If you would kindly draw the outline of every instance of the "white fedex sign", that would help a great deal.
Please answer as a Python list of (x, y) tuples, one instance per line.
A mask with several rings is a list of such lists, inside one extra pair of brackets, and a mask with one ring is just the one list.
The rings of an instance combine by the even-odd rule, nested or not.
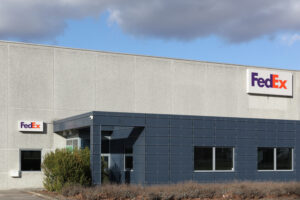
[(247, 69), (247, 93), (254, 94), (270, 95), (281, 96), (288, 96), (292, 97), (293, 95), (293, 74), (289, 72), (285, 72), (269, 70)]
[(42, 132), (44, 131), (43, 122), (44, 121), (18, 121), (18, 130), (21, 132)]

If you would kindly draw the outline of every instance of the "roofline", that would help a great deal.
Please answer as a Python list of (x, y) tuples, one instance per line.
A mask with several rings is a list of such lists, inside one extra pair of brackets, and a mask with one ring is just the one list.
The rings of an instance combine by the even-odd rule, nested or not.
[(224, 65), (241, 67), (245, 67), (260, 68), (284, 71), (299, 72), (300, 72), (300, 70), (295, 70), (279, 68), (260, 66), (244, 65), (240, 64), (236, 64), (217, 62), (208, 61), (194, 60), (168, 57), (156, 56), (147, 55), (137, 54), (124, 53), (118, 52), (114, 52), (97, 50), (85, 49), (79, 48), (63, 47), (65, 46), (47, 45), (42, 44), (28, 43), (22, 42), (10, 41), (0, 40), (0, 42), (4, 43), (13, 44), (18, 44), (35, 46), (42, 47), (46, 47), (55, 48), (72, 50), (83, 51), (99, 53), (111, 54), (120, 55), (135, 56), (139, 57), (154, 58), (170, 60), (175, 60), (189, 62), (205, 63), (212, 64)]
[(166, 114), (154, 113), (132, 112), (124, 112), (110, 111), (106, 111), (92, 110), (94, 111), (86, 112), (81, 114), (75, 115), (57, 120), (54, 120), (53, 123), (56, 124), (67, 122), (92, 116), (94, 117), (105, 116), (122, 117), (126, 117), (130, 116), (136, 118), (157, 118), (157, 117), (169, 119), (177, 118), (188, 119), (192, 119), (201, 117), (210, 118), (214, 120), (223, 120), (224, 118), (229, 119), (242, 120), (240, 121), (247, 120), (269, 120), (281, 122), (283, 121), (286, 122), (286, 121), (293, 122), (300, 122), (299, 120), (291, 119), (267, 118), (263, 118), (241, 117), (223, 116), (211, 115), (213, 116), (205, 115), (201, 115), (179, 114)]
[(91, 116), (93, 116), (93, 111), (89, 112), (87, 112), (80, 114), (74, 115), (67, 117), (62, 118), (57, 120), (53, 120), (53, 124), (57, 124), (61, 123), (75, 120), (88, 117)]

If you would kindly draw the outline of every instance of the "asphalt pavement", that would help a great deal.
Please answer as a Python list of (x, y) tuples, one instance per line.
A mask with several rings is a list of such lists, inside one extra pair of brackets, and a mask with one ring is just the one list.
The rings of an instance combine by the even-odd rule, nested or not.
[(37, 196), (36, 194), (29, 192), (31, 191), (21, 190), (0, 190), (0, 200), (45, 200), (45, 199), (49, 200), (49, 198), (45, 198), (40, 196)]

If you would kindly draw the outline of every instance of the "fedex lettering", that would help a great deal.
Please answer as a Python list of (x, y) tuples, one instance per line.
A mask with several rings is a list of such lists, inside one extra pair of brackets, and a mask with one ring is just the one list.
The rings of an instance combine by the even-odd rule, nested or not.
[(31, 122), (30, 124), (26, 124), (23, 122), (21, 122), (21, 128), (30, 128), (34, 129), (35, 128), (40, 128), (40, 124), (38, 124), (35, 122)]
[(247, 69), (247, 93), (249, 94), (270, 95), (275, 96), (279, 96), (292, 97), (293, 95), (293, 73), (288, 71), (280, 70), (264, 69), (260, 69), (254, 68), (256, 69)]
[(41, 121), (31, 121), (21, 120), (23, 121), (18, 121), (18, 130), (22, 132), (42, 132), (44, 131), (43, 122)]
[(281, 80), (279, 79), (279, 75), (275, 74), (270, 74), (270, 77), (266, 79), (262, 78), (259, 78), (259, 73), (256, 72), (252, 72), (251, 79), (252, 80), (251, 83), (252, 87), (253, 85), (254, 87), (256, 82), (258, 86), (262, 88), (264, 87), (269, 88), (287, 89), (287, 80)]

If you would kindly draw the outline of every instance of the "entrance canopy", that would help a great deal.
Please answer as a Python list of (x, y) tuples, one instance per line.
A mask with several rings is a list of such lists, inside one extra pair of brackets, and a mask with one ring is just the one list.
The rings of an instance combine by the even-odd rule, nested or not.
[[(88, 146), (90, 149), (90, 157), (92, 177), (93, 184), (101, 184), (101, 154), (113, 153), (116, 159), (114, 160), (120, 160), (116, 155), (123, 155), (128, 151), (128, 147), (132, 147), (144, 130), (146, 122), (146, 114), (124, 113), (104, 112), (94, 111), (84, 114), (78, 115), (55, 121), (54, 122), (54, 132), (66, 138), (72, 138), (77, 137), (81, 138), (82, 147)], [(116, 165), (121, 163), (114, 163), (118, 168), (124, 168)], [(109, 143), (104, 141), (109, 139)], [(118, 170), (121, 172), (124, 170)]]

